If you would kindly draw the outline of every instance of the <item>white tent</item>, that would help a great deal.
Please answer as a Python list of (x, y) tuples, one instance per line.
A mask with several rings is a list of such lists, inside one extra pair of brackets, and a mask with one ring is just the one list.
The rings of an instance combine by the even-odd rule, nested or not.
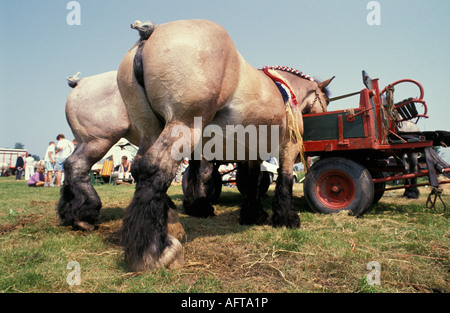
[(125, 138), (121, 138), (106, 154), (101, 160), (92, 167), (93, 170), (100, 170), (105, 160), (114, 160), (114, 167), (119, 166), (123, 155), (126, 155), (128, 159), (131, 163), (137, 153), (138, 147), (133, 144), (126, 139)]

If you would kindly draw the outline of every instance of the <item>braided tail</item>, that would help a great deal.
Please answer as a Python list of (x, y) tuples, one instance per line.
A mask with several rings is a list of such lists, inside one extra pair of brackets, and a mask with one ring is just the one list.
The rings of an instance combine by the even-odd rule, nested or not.
[(138, 43), (138, 48), (134, 59), (133, 66), (134, 73), (137, 80), (140, 85), (144, 88), (144, 78), (142, 58), (142, 52), (146, 42), (150, 37), (153, 33), (157, 26), (154, 22), (142, 23), (141, 21), (137, 21), (131, 25), (131, 28), (138, 30), (140, 35), (140, 39)]

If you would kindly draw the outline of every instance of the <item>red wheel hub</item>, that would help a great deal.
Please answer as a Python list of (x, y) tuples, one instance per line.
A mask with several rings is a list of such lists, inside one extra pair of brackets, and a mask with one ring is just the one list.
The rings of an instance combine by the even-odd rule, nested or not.
[(317, 198), (322, 204), (331, 209), (336, 210), (342, 209), (349, 205), (353, 201), (355, 194), (355, 186), (352, 178), (342, 171), (335, 170), (331, 170), (326, 172), (319, 176), (316, 182), (316, 186), (315, 190)]

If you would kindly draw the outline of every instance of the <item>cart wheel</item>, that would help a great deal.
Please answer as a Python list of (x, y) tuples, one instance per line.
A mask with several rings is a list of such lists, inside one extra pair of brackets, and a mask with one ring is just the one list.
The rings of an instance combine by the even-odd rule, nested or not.
[(374, 187), (371, 175), (367, 169), (354, 161), (348, 159), (337, 157), (330, 157), (316, 162), (308, 172), (305, 179), (304, 188), (305, 197), (309, 206), (315, 211), (323, 213), (336, 213), (343, 210), (351, 211), (356, 216), (360, 216), (369, 208), (373, 201), (374, 195)]
[[(381, 199), (384, 194), (386, 186), (386, 182), (382, 182), (380, 183), (375, 183), (374, 186), (375, 191), (374, 194), (373, 204), (375, 204)], [(386, 177), (385, 173), (381, 172), (373, 172), (375, 173), (371, 173), (372, 178), (376, 179), (378, 178), (382, 178)]]

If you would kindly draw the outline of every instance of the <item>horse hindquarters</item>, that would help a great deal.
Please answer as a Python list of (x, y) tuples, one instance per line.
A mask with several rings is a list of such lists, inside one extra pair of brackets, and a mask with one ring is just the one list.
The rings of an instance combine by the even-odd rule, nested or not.
[(181, 242), (168, 231), (168, 212), (170, 208), (170, 204), (167, 200), (166, 192), (175, 176), (176, 170), (179, 162), (172, 157), (172, 144), (179, 138), (173, 138), (171, 132), (175, 125), (168, 124), (157, 140), (143, 156), (133, 164), (132, 175), (137, 179), (136, 190), (132, 201), (126, 211), (121, 230), (121, 241), (125, 249), (125, 260), (129, 268), (133, 271), (142, 271), (152, 268), (164, 266), (171, 267), (178, 267), (184, 264)]

